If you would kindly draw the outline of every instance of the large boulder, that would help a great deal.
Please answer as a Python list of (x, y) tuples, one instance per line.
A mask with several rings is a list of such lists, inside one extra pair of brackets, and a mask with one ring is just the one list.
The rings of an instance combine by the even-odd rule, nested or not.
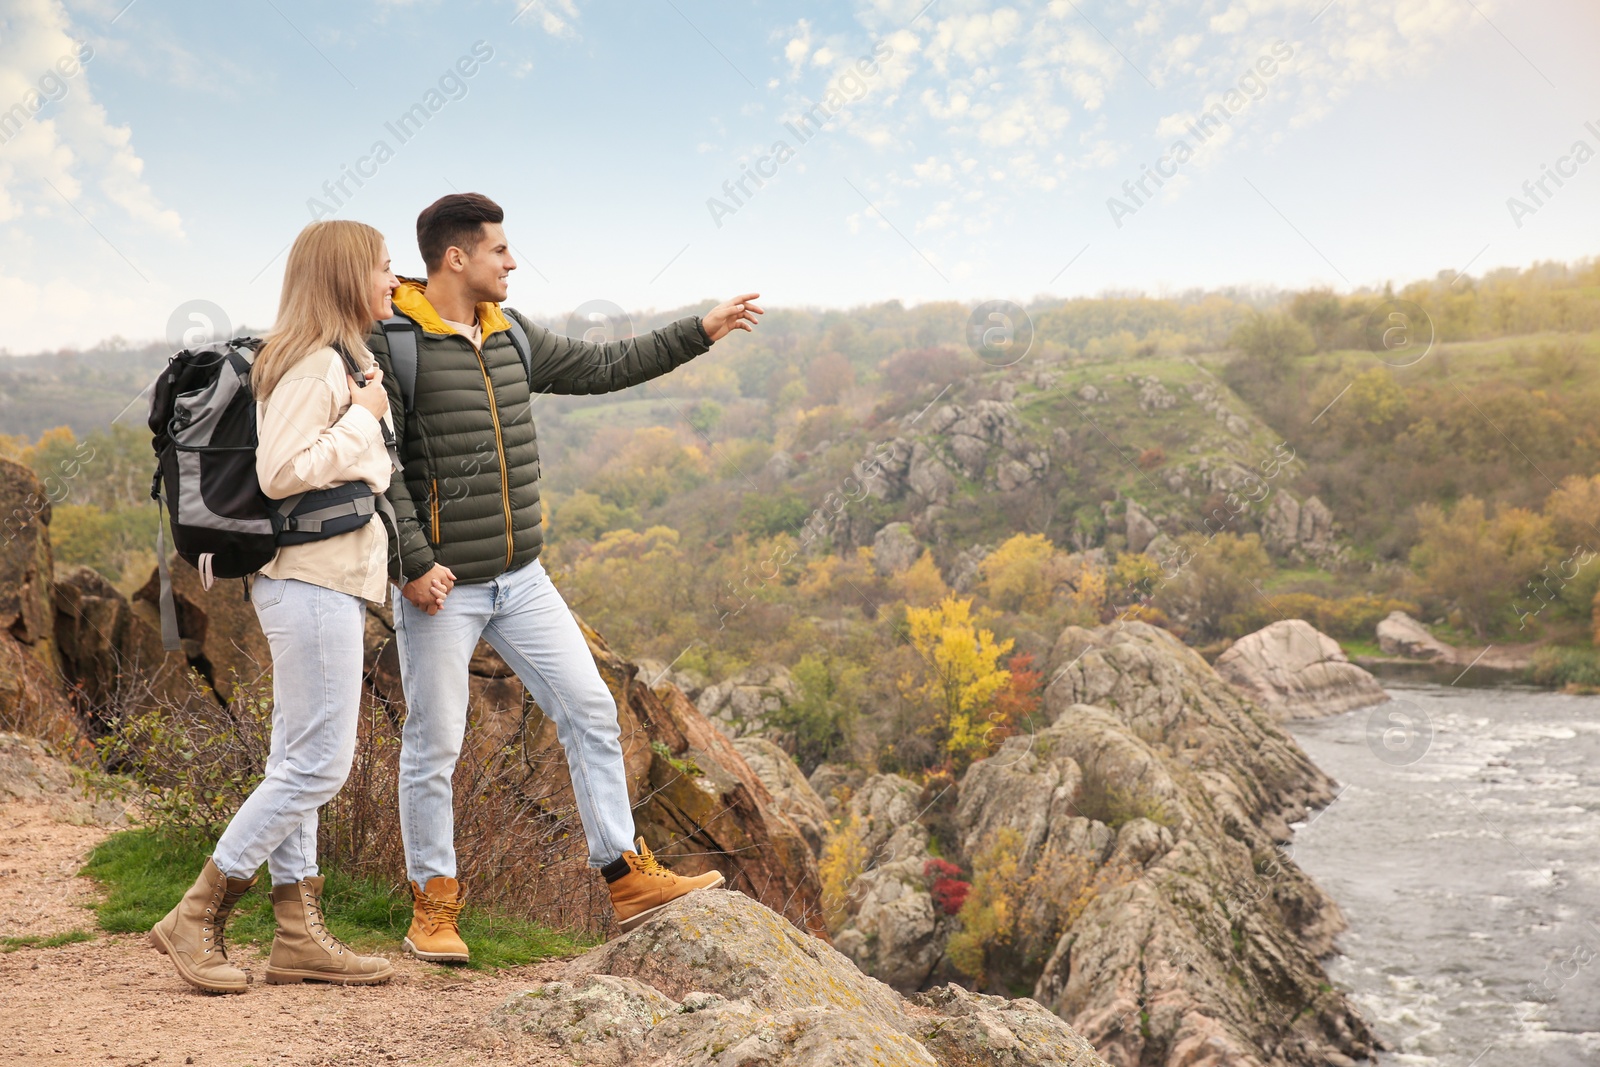
[(749, 736), (735, 739), (731, 742), (772, 796), (777, 809), (789, 818), (801, 832), (814, 854), (819, 856), (829, 831), (830, 815), (826, 804), (816, 792), (789, 754), (768, 739), (761, 737)]
[(897, 522), (886, 525), (875, 534), (872, 546), (874, 567), (880, 575), (889, 576), (899, 574), (909, 569), (922, 556), (923, 548), (912, 533), (910, 523)]
[(1142, 553), (1160, 533), (1159, 527), (1145, 514), (1136, 501), (1130, 499), (1126, 504), (1125, 525), (1128, 552)]
[(1335, 539), (1334, 520), (1331, 510), (1315, 495), (1302, 502), (1286, 491), (1279, 491), (1268, 506), (1261, 525), (1262, 542), (1269, 552), (1299, 561), (1321, 561), (1340, 556), (1340, 549)]
[(1218, 657), (1214, 665), (1218, 675), (1282, 719), (1315, 718), (1382, 703), (1390, 699), (1381, 685), (1368, 671), (1350, 662), (1337, 642), (1301, 619), (1277, 621), (1236, 641)]
[(971, 1065), (1105, 1067), (1104, 1062), (1064, 1021), (1030, 1001), (980, 996), (951, 985), (908, 1001), (859, 970), (824, 942), (805, 936), (768, 909), (738, 894), (707, 890), (675, 901), (647, 924), (572, 961), (558, 978), (515, 995), (488, 1019), (486, 1038), (557, 1045), (575, 1064), (722, 1067), (735, 1064), (793, 1067), (967, 1067)]
[[(207, 590), (197, 569), (174, 554), (169, 566), (180, 637), (187, 660), (224, 705), (232, 702), (242, 687), (254, 687), (270, 670), (272, 653), (261, 630), (252, 603), (246, 598), (244, 580), (218, 580)], [(149, 630), (160, 634), (160, 593), (159, 572), (153, 570), (149, 580), (132, 596), (133, 611)]]
[(1435, 662), (1452, 662), (1455, 657), (1455, 650), (1432, 635), (1422, 623), (1403, 611), (1395, 610), (1377, 624), (1376, 635), (1380, 649), (1385, 655)]
[(1249, 1067), (1343, 1063), (1369, 1056), (1377, 1043), (1359, 1014), (1329, 982), (1319, 962), (1344, 924), (1338, 908), (1278, 847), (1290, 838), (1289, 824), (1334, 798), (1334, 783), (1313, 765), (1272, 714), (1222, 680), (1195, 652), (1164, 631), (1138, 622), (1089, 630), (1069, 626), (1052, 651), (1045, 709), (1051, 724), (1038, 734), (1013, 736), (991, 757), (974, 763), (962, 779), (955, 821), (969, 856), (1012, 841), (1015, 925), (1004, 951), (991, 953), (989, 985), (1031, 984), (1033, 999), (1063, 1016), (1116, 1063), (1168, 1067), (1231, 1064)]
[[(729, 886), (764, 902), (806, 930), (823, 933), (816, 859), (807, 841), (728, 738), (707, 720), (676, 687), (661, 684), (652, 690), (633, 664), (614, 653), (602, 637), (580, 619), (579, 623), (601, 675), (616, 701), (635, 827), (660, 857), (681, 874), (694, 875), (714, 869), (724, 874)], [(541, 808), (552, 820), (577, 822), (572, 780), (555, 725), (498, 657), (482, 648), (473, 660), (472, 684), (477, 718), (468, 738), (483, 753), (505, 753), (499, 775), (503, 786), (539, 798)], [(566, 860), (581, 867), (586, 851), (581, 833), (572, 835)], [(504, 686), (505, 697), (493, 698), (495, 686)]]
[(180, 705), (193, 699), (209, 699), (183, 652), (165, 652), (156, 617), (140, 611), (105, 578), (88, 566), (57, 567), (52, 590), (55, 635), (63, 673), (69, 682), (69, 693), (82, 718), (97, 728), (128, 710)]

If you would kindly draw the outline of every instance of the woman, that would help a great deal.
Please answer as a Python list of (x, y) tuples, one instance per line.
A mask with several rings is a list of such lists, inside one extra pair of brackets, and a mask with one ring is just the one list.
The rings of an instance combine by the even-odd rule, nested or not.
[[(339, 792), (353, 761), (361, 690), (365, 603), (384, 603), (388, 580), (388, 543), (380, 517), (376, 513), (365, 526), (321, 540), (283, 546), (254, 579), (251, 598), (272, 653), (274, 700), (271, 749), (264, 778), (230, 822), (192, 889), (150, 933), (150, 943), (170, 958), (184, 981), (210, 992), (244, 992), (248, 976), (228, 961), (223, 932), (228, 916), (268, 862), (277, 929), (266, 971), (267, 983), (314, 981), (372, 985), (392, 978), (393, 966), (385, 958), (358, 956), (325, 929), (321, 908), (322, 882), (315, 859), (318, 808)], [(370, 226), (348, 221), (321, 221), (304, 228), (289, 253), (276, 325), (253, 364), (252, 379), (258, 421), (257, 473), (263, 492), (273, 500), (361, 480), (381, 495), (393, 471), (383, 428), (391, 425), (381, 374), (363, 343), (373, 321), (392, 315), (391, 296), (397, 285), (383, 237)], [(362, 378), (353, 377), (341, 351), (348, 354)]]

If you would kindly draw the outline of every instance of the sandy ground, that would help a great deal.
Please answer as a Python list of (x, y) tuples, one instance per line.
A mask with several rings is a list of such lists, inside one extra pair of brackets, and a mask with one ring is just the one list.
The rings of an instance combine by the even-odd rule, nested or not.
[(365, 988), (316, 985), (270, 986), (261, 983), (266, 954), (244, 945), (230, 950), (236, 961), (255, 973), (255, 982), (244, 995), (218, 996), (192, 991), (140, 936), (103, 934), (88, 908), (98, 896), (94, 882), (76, 875), (91, 848), (111, 831), (103, 827), (70, 825), (48, 801), (11, 799), (0, 802), (0, 937), (48, 936), (78, 929), (95, 934), (92, 941), (51, 948), (24, 947), (0, 956), (0, 1063), (48, 1067), (72, 1065), (200, 1065), (204, 1067), (359, 1064), (567, 1064), (573, 1061), (553, 1047), (522, 1038), (510, 1045), (481, 1022), (509, 996), (551, 976), (558, 962), (485, 974), (420, 964), (393, 950), (397, 978), (386, 986)]

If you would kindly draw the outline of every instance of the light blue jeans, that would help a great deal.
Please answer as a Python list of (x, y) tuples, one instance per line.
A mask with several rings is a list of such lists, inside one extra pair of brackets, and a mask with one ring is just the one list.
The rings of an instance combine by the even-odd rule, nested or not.
[(363, 669), (365, 602), (360, 598), (294, 579), (275, 579), (257, 575), (250, 595), (272, 653), (273, 705), (271, 745), (264, 778), (237, 812), (217, 843), (212, 860), (230, 878), (249, 878), (266, 860), (274, 887), (317, 875), (316, 848), (319, 808), (337, 794), (349, 774), (355, 750)]
[(576, 622), (538, 560), (486, 582), (455, 585), (438, 614), (430, 616), (394, 592), (394, 616), (407, 709), (399, 767), (400, 814), (409, 878), (420, 885), (435, 877), (456, 877), (452, 777), (463, 744), (468, 712), (468, 665), (480, 636), (502, 656), (554, 724), (565, 753), (592, 866), (603, 866), (633, 847), (634, 832), (616, 706)]

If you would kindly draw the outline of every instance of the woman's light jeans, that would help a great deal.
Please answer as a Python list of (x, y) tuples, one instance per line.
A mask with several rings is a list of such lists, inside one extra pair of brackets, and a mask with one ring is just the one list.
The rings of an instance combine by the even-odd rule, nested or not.
[(272, 653), (273, 706), (271, 747), (264, 778), (240, 808), (217, 843), (213, 858), (220, 871), (232, 878), (249, 878), (267, 861), (274, 887), (317, 875), (316, 846), (319, 808), (335, 796), (348, 776), (355, 751), (363, 671), (365, 603), (361, 598), (293, 579), (276, 579), (257, 575), (250, 595)]
[(590, 866), (601, 867), (633, 849), (634, 829), (616, 706), (574, 617), (537, 559), (487, 582), (455, 585), (438, 613), (431, 616), (394, 593), (394, 618), (407, 708), (399, 770), (400, 813), (409, 879), (424, 886), (432, 877), (456, 877), (452, 778), (468, 724), (468, 663), (481, 636), (503, 657), (553, 723), (565, 751), (578, 811), (586, 834)]

